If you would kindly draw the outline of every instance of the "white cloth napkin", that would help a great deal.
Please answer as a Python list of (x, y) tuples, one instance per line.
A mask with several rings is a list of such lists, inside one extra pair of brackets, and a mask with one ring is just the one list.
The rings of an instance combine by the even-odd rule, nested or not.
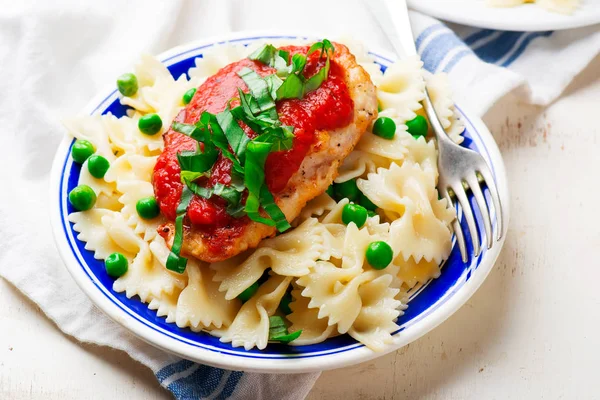
[[(0, 5), (0, 125), (3, 129), (3, 153), (0, 161), (0, 241), (0, 274), (35, 302), (66, 333), (82, 341), (121, 349), (154, 371), (160, 383), (179, 399), (215, 398), (250, 399), (303, 399), (320, 374), (272, 375), (227, 371), (195, 364), (160, 351), (136, 338), (95, 308), (69, 276), (55, 248), (48, 219), (48, 176), (54, 153), (64, 133), (59, 121), (62, 117), (76, 114), (89, 99), (123, 72), (128, 71), (141, 52), (156, 54), (178, 44), (201, 38), (249, 29), (269, 29), (325, 35), (332, 37), (350, 34), (371, 45), (388, 48), (384, 35), (361, 0), (329, 1), (319, 0), (287, 1), (281, 0), (123, 1), (81, 2), (75, 0), (18, 2), (3, 0)], [(427, 68), (433, 71), (449, 71), (459, 101), (480, 115), (509, 90), (517, 89), (525, 101), (546, 104), (558, 96), (575, 75), (597, 54), (600, 47), (600, 31), (596, 28), (541, 34), (510, 34), (453, 26), (454, 32), (439, 22), (418, 14), (411, 14), (418, 44)]]

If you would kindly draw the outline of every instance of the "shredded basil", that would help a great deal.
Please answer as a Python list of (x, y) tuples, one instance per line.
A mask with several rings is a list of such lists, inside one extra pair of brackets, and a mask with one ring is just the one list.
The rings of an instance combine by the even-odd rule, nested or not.
[(305, 84), (304, 89), (306, 93), (317, 89), (327, 78), (329, 73), (330, 67), (330, 62), (329, 57), (327, 57), (325, 66), (318, 71), (317, 73), (307, 80)]
[(248, 68), (244, 68), (237, 73), (241, 77), (248, 87), (252, 95), (256, 100), (260, 111), (265, 111), (276, 107), (274, 100), (271, 96), (271, 92), (267, 83), (263, 78), (254, 71)]
[(230, 109), (225, 109), (222, 113), (217, 114), (216, 118), (219, 125), (222, 129), (227, 140), (233, 151), (240, 161), (243, 162), (245, 155), (246, 147), (250, 140), (244, 131), (233, 117)]
[(177, 216), (175, 226), (175, 233), (171, 250), (166, 263), (166, 268), (175, 272), (182, 273), (185, 271), (187, 263), (187, 259), (180, 256), (182, 244), (183, 244), (183, 221), (188, 206), (193, 196), (193, 194), (186, 185), (184, 187), (180, 198), (180, 202), (176, 210)]
[(276, 48), (271, 44), (267, 44), (262, 47), (256, 50), (248, 56), (249, 59), (259, 61), (263, 63), (268, 65), (271, 63), (274, 56), (276, 52)]
[(270, 316), (269, 319), (269, 340), (273, 341), (277, 341), (286, 344), (298, 338), (301, 334), (303, 330), (299, 330), (292, 333), (288, 333), (287, 327), (283, 318), (279, 316)]
[(329, 53), (330, 50), (332, 54), (335, 50), (334, 47), (331, 42), (327, 39), (323, 39), (321, 42), (317, 42), (312, 45), (309, 49), (307, 53), (307, 56), (311, 54), (315, 51), (321, 50), (321, 53), (319, 57), (320, 58), (322, 57), (324, 53)]
[(304, 83), (302, 79), (298, 75), (292, 74), (286, 79), (276, 92), (278, 101), (279, 100), (296, 98), (301, 99), (304, 95)]
[(182, 171), (189, 171), (202, 173), (210, 170), (216, 161), (219, 153), (211, 146), (205, 146), (205, 152), (200, 152), (198, 148), (197, 151), (183, 151), (177, 154), (178, 161)]

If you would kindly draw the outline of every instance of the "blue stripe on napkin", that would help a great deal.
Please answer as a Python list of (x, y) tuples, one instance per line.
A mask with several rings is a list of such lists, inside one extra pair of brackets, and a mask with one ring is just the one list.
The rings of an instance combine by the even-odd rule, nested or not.
[(449, 72), (465, 57), (471, 56), (476, 57), (485, 62), (504, 67), (508, 67), (524, 53), (532, 41), (540, 37), (549, 37), (553, 31), (539, 32), (507, 32), (484, 29), (470, 30), (469, 34), (464, 37), (460, 37), (452, 30), (440, 23), (435, 23), (423, 30), (416, 39), (416, 46), (426, 69), (431, 72)]
[(173, 393), (176, 399), (180, 400), (203, 399), (213, 399), (224, 400), (230, 397), (234, 392), (236, 387), (244, 373), (237, 371), (228, 371), (221, 369), (198, 364), (192, 362), (187, 360), (182, 360), (168, 365), (156, 372), (156, 377), (160, 383)]

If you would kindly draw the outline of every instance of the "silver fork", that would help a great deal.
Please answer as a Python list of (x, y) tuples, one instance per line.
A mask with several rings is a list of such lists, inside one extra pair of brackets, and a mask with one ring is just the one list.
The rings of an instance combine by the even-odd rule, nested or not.
[[(479, 154), (454, 143), (445, 132), (431, 102), (429, 94), (426, 89), (424, 102), (424, 107), (437, 140), (438, 152), (438, 168), (439, 172), (438, 189), (443, 197), (445, 197), (450, 205), (454, 206), (454, 198), (459, 203), (468, 226), (473, 245), (473, 249), (475, 257), (479, 256), (481, 249), (479, 234), (467, 193), (462, 185), (466, 184), (471, 191), (482, 216), (485, 231), (487, 248), (491, 248), (494, 244), (490, 213), (480, 186), (479, 176), (488, 187), (496, 214), (496, 240), (500, 240), (503, 232), (502, 207), (498, 191), (494, 179), (486, 162)], [(405, 57), (417, 55), (415, 43), (411, 28), (406, 1), (402, 0), (382, 0), (383, 4), (373, 0), (365, 0), (375, 18), (387, 36), (399, 57)], [(460, 222), (457, 217), (453, 222), (453, 227), (462, 257), (463, 262), (468, 262), (468, 255), (465, 240)]]

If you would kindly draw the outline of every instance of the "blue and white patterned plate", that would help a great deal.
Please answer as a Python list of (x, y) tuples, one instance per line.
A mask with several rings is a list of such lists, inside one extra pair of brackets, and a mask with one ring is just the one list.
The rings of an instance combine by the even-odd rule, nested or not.
[[(271, 344), (264, 350), (235, 348), (206, 333), (196, 333), (166, 322), (136, 297), (129, 299), (123, 294), (112, 290), (113, 279), (106, 274), (102, 262), (93, 258), (93, 253), (84, 249), (85, 243), (76, 239), (76, 233), (67, 218), (72, 209), (66, 196), (77, 184), (81, 168), (69, 156), (73, 140), (65, 137), (57, 152), (52, 171), (51, 193), (53, 230), (60, 253), (69, 271), (82, 289), (96, 305), (116, 321), (149, 343), (190, 360), (228, 369), (277, 373), (286, 372), (304, 372), (337, 368), (368, 360), (399, 348), (415, 340), (437, 326), (463, 305), (481, 284), (491, 269), (504, 242), (496, 243), (491, 250), (484, 249), (478, 258), (471, 257), (467, 264), (462, 263), (458, 248), (454, 247), (450, 257), (443, 266), (441, 276), (413, 293), (408, 309), (398, 322), (400, 328), (395, 334), (395, 343), (386, 347), (384, 352), (375, 353), (346, 335), (328, 339), (323, 343), (297, 347)], [(504, 166), (498, 149), (492, 137), (482, 121), (459, 109), (466, 126), (464, 146), (479, 152), (489, 164), (501, 193), (504, 216), (508, 227), (508, 195)], [(301, 35), (259, 34), (240, 34), (198, 42), (175, 48), (158, 56), (176, 79), (194, 66), (194, 60), (210, 47), (228, 41), (245, 44), (258, 40), (307, 38)], [(124, 115), (125, 109), (119, 102), (117, 88), (111, 87), (93, 100), (85, 109), (85, 113)], [(383, 70), (392, 63), (393, 55), (377, 51), (372, 53)], [(483, 227), (480, 216), (476, 214), (479, 225)], [(488, 202), (490, 194), (484, 191)]]

